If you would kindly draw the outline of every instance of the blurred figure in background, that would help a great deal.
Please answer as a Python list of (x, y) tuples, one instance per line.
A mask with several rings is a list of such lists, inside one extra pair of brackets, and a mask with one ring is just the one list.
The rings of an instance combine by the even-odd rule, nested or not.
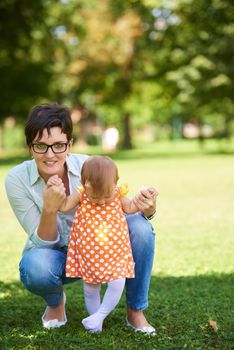
[(118, 142), (119, 142), (119, 132), (117, 128), (115, 127), (108, 127), (108, 128), (104, 130), (102, 137), (102, 148), (104, 152), (109, 153), (113, 152), (116, 150)]

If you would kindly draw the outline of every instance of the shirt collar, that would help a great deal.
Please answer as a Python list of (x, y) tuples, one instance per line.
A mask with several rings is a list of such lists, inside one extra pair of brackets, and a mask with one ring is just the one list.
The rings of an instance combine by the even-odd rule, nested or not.
[(40, 178), (40, 174), (39, 174), (37, 166), (35, 160), (33, 160), (35, 159), (31, 160), (30, 173), (30, 184), (31, 186), (35, 184), (38, 179)]
[[(38, 179), (41, 178), (40, 174), (39, 174), (37, 166), (35, 161), (34, 158), (31, 162), (30, 173), (30, 184), (31, 186), (35, 184)], [(69, 173), (70, 171), (73, 175), (78, 176), (80, 175), (79, 170), (78, 171), (77, 166), (74, 165), (70, 157), (68, 155), (66, 159), (66, 163), (67, 167)]]
[(72, 158), (68, 155), (66, 159), (66, 163), (68, 171), (69, 173), (70, 171), (73, 175), (78, 176), (80, 175), (79, 169), (78, 168), (76, 163), (75, 165), (73, 161), (72, 163)]

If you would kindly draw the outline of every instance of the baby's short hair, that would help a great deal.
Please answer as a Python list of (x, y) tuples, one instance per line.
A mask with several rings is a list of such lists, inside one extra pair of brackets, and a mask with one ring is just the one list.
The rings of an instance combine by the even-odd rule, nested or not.
[(97, 196), (101, 196), (105, 194), (110, 194), (113, 188), (113, 184), (117, 184), (118, 179), (119, 179), (117, 166), (112, 159), (106, 156), (99, 156), (95, 155), (88, 158), (84, 163), (82, 167), (81, 174), (81, 181), (84, 188), (88, 182), (91, 186), (93, 191)]

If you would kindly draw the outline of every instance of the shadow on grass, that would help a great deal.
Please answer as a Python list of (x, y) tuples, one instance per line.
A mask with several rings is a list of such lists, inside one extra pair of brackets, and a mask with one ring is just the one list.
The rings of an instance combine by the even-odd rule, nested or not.
[[(182, 277), (152, 277), (149, 299), (150, 306), (146, 313), (148, 318), (157, 328), (158, 334), (154, 337), (149, 337), (142, 334), (135, 333), (124, 325), (125, 307), (124, 296), (116, 309), (105, 322), (102, 334), (89, 334), (81, 327), (81, 319), (86, 316), (83, 299), (81, 281), (65, 287), (67, 298), (67, 313), (69, 321), (65, 327), (49, 331), (42, 329), (40, 319), (44, 306), (42, 300), (24, 290), (20, 283), (16, 282), (8, 284), (1, 283), (0, 324), (1, 329), (0, 336), (0, 349), (105, 349), (163, 349), (222, 349), (226, 350), (233, 349), (234, 340), (233, 335), (233, 314), (231, 308), (231, 299), (233, 295), (234, 275), (213, 275)], [(218, 329), (217, 333), (208, 324), (209, 319), (217, 321)]]
[(13, 166), (21, 163), (26, 160), (30, 160), (30, 159), (29, 155), (24, 155), (20, 156), (12, 156), (0, 158), (0, 166)]
[[(120, 160), (153, 159), (187, 158), (191, 158), (205, 156), (215, 156), (219, 155), (228, 156), (234, 156), (234, 150), (230, 147), (218, 147), (211, 150), (211, 149), (204, 147), (198, 147), (192, 150), (188, 142), (188, 149), (184, 146), (177, 149), (176, 144), (171, 143), (171, 147), (164, 150), (159, 148), (157, 148), (157, 144), (152, 144), (152, 147), (146, 146), (148, 147), (137, 148), (130, 150), (120, 150), (115, 152), (110, 155), (114, 160)], [(27, 151), (22, 151), (20, 154), (19, 150), (16, 150), (15, 154), (9, 153), (11, 154), (0, 155), (0, 165), (13, 166), (21, 163), (26, 160), (31, 160), (30, 156)], [(96, 154), (105, 155), (101, 148), (95, 149), (91, 148), (86, 151), (88, 152), (80, 152), (80, 150), (75, 147), (73, 150), (74, 153), (86, 153), (91, 155)]]
[[(119, 151), (112, 154), (109, 156), (114, 160), (121, 160), (123, 161), (147, 159), (165, 159), (192, 158), (204, 156), (215, 156), (219, 155), (228, 156), (233, 156), (234, 152), (225, 150), (207, 151), (196, 152), (194, 151), (177, 151), (173, 152), (173, 150), (170, 152), (151, 151), (149, 150), (147, 151), (136, 149), (133, 150)], [(10, 166), (12, 167), (23, 162), (27, 160), (31, 160), (30, 156), (25, 154), (21, 156), (16, 156), (0, 157), (0, 166)], [(87, 151), (87, 154), (91, 155), (97, 152)], [(99, 155), (106, 155), (102, 152), (98, 152)], [(77, 150), (73, 153), (80, 153)]]
[(130, 151), (121, 151), (111, 154), (111, 158), (115, 160), (124, 160), (157, 159), (164, 159), (193, 158), (204, 156), (215, 156), (219, 155), (228, 156), (233, 156), (234, 152), (230, 151), (211, 151), (195, 152), (191, 151), (171, 152), (157, 152), (155, 151), (153, 152), (137, 150), (135, 150)]

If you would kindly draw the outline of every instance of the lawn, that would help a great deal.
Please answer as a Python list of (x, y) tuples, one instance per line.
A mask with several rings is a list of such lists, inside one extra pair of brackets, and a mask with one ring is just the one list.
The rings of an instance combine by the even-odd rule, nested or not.
[[(5, 195), (3, 181), (8, 169), (23, 160), (15, 154), (0, 158), (0, 233), (1, 250), (0, 255), (0, 349), (117, 349), (203, 349), (234, 349), (234, 304), (233, 300), (234, 290), (234, 256), (233, 252), (234, 240), (234, 166), (233, 151), (229, 152), (210, 143), (205, 150), (199, 149), (195, 143), (185, 144), (176, 143), (168, 145), (156, 145), (129, 152), (121, 152), (113, 155), (119, 167), (120, 182), (129, 182), (130, 194), (134, 194), (140, 186), (154, 185), (160, 193), (158, 200), (158, 216), (153, 221), (157, 237), (156, 242), (156, 252), (149, 298), (150, 305), (146, 313), (149, 320), (157, 329), (157, 336), (150, 337), (134, 333), (125, 326), (125, 303), (124, 296), (115, 311), (105, 320), (103, 333), (99, 335), (88, 334), (81, 326), (81, 319), (86, 316), (82, 292), (82, 284), (78, 282), (65, 287), (67, 295), (67, 312), (69, 323), (59, 330), (47, 331), (42, 329), (40, 319), (44, 306), (43, 301), (24, 290), (18, 279), (18, 263), (24, 243), (25, 235), (10, 209)], [(209, 326), (209, 321), (215, 321), (218, 328)]]

